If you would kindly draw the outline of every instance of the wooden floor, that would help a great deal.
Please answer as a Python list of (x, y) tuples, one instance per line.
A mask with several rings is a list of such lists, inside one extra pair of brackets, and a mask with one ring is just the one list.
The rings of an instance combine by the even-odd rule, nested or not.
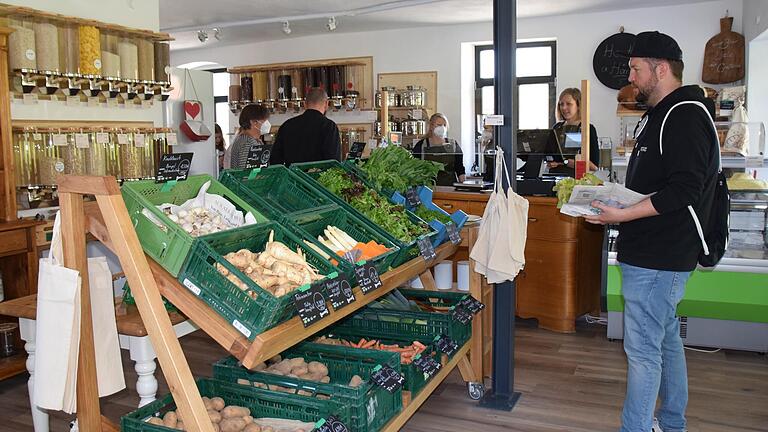
[[(564, 335), (537, 329), (528, 322), (520, 322), (517, 327), (516, 350), (516, 388), (523, 395), (513, 412), (502, 412), (483, 409), (468, 398), (465, 386), (456, 372), (441, 385), (403, 430), (413, 432), (463, 431), (517, 431), (521, 432), (588, 431), (617, 431), (625, 384), (625, 359), (620, 343), (606, 341), (604, 326), (579, 324), (576, 334)], [(721, 432), (768, 431), (768, 359), (764, 355), (734, 351), (723, 351), (713, 354), (687, 351), (690, 382), (689, 427), (690, 432)], [(23, 375), (0, 383), (0, 432), (32, 431), (26, 385), (27, 376)], [(182, 345), (195, 375), (210, 376), (211, 364), (224, 355), (224, 351), (201, 331), (183, 338)], [(102, 413), (118, 422), (121, 414), (135, 409), (138, 399), (134, 389), (136, 376), (126, 350), (122, 352), (129, 389), (102, 400)], [(52, 417), (51, 430), (66, 432), (69, 417), (56, 412)], [(162, 375), (158, 373), (161, 395), (167, 391)]]

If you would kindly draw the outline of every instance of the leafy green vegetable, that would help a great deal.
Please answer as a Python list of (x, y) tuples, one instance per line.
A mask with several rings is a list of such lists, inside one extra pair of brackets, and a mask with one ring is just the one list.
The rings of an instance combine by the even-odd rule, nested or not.
[(433, 220), (437, 220), (444, 224), (451, 222), (451, 217), (442, 212), (438, 211), (429, 209), (423, 205), (421, 205), (416, 209), (415, 214), (422, 219), (428, 222)]
[(393, 145), (373, 150), (368, 160), (359, 162), (361, 169), (376, 188), (393, 190), (403, 193), (410, 187), (425, 185), (433, 185), (438, 173), (445, 168), (441, 163), (414, 158), (408, 150), (399, 146)]
[(602, 185), (604, 182), (592, 173), (586, 173), (581, 179), (577, 180), (571, 177), (568, 177), (561, 180), (552, 188), (557, 194), (558, 202), (557, 207), (560, 208), (569, 201), (574, 186), (579, 185)]
[(421, 235), (429, 232), (428, 227), (416, 225), (409, 219), (403, 207), (391, 203), (373, 190), (369, 189), (358, 180), (352, 178), (343, 170), (339, 168), (330, 168), (319, 175), (318, 181), (322, 186), (343, 199), (373, 222), (398, 239), (404, 242), (409, 243)]

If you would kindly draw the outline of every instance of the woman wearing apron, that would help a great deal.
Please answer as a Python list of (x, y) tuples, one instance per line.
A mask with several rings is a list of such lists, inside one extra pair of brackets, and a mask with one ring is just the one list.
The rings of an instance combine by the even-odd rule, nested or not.
[[(576, 88), (566, 88), (561, 93), (558, 101), (557, 114), (558, 121), (552, 128), (554, 133), (550, 135), (550, 139), (547, 145), (548, 151), (561, 156), (555, 157), (553, 161), (549, 162), (550, 173), (564, 174), (573, 177), (575, 173), (574, 155), (568, 154), (572, 151), (566, 144), (569, 134), (580, 138), (582, 127), (581, 122), (580, 107), (581, 91)], [(600, 161), (600, 153), (596, 128), (590, 123), (590, 171), (597, 171)]]
[(427, 132), (425, 136), (415, 144), (411, 154), (418, 158), (439, 162), (445, 165), (444, 169), (438, 174), (436, 185), (449, 186), (456, 182), (463, 182), (465, 179), (465, 168), (463, 164), (463, 157), (460, 146), (454, 139), (448, 138), (448, 130), (449, 124), (446, 116), (441, 113), (435, 113), (430, 118)]

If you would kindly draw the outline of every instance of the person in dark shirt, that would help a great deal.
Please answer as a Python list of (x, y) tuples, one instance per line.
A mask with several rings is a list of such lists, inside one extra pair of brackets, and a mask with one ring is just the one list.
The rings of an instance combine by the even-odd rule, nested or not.
[[(639, 89), (638, 101), (646, 102), (649, 107), (635, 130), (636, 143), (627, 168), (626, 187), (639, 193), (652, 196), (632, 206), (620, 209), (593, 202), (601, 214), (585, 218), (590, 222), (604, 224), (620, 224), (617, 242), (618, 259), (622, 275), (622, 292), (624, 299), (624, 349), (628, 360), (627, 387), (622, 416), (621, 432), (680, 432), (686, 430), (685, 412), (688, 399), (687, 368), (676, 310), (684, 295), (686, 282), (697, 265), (698, 257), (704, 248), (700, 228), (708, 225), (715, 192), (719, 162), (719, 144), (715, 127), (703, 93), (698, 86), (682, 86), (683, 61), (680, 47), (670, 36), (657, 32), (638, 33), (631, 49), (629, 81)], [(657, 396), (661, 402), (654, 418)]]
[[(566, 88), (561, 93), (558, 100), (557, 115), (558, 122), (552, 127), (553, 131), (547, 144), (547, 151), (561, 156), (556, 156), (553, 161), (549, 162), (550, 173), (555, 173), (575, 176), (575, 161), (572, 156), (563, 155), (573, 151), (565, 146), (566, 133), (575, 132), (580, 135), (582, 129), (580, 108), (581, 94), (579, 88)], [(590, 123), (590, 164), (589, 171), (596, 171), (600, 163), (600, 153), (596, 128)]]
[(436, 185), (449, 186), (456, 182), (463, 182), (465, 179), (465, 170), (461, 148), (455, 139), (448, 138), (448, 129), (449, 125), (447, 117), (441, 113), (435, 113), (430, 117), (427, 134), (413, 146), (412, 155), (417, 158), (436, 161), (444, 164), (444, 169), (438, 175), (436, 181)]
[(304, 113), (288, 120), (279, 128), (270, 159), (270, 164), (282, 164), (289, 166), (294, 163), (319, 161), (333, 159), (341, 161), (341, 147), (339, 130), (335, 122), (324, 116), (327, 108), (328, 96), (322, 88), (311, 88), (306, 95), (306, 108)]

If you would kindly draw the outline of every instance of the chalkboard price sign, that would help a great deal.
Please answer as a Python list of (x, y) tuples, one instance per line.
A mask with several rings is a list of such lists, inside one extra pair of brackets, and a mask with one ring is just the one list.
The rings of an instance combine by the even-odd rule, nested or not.
[(351, 286), (349, 282), (341, 276), (337, 275), (337, 276), (325, 280), (324, 285), (332, 306), (334, 310), (337, 310), (352, 303), (356, 300)]
[(321, 291), (321, 284), (311, 284), (308, 288), (300, 289), (294, 294), (293, 298), (295, 306), (304, 327), (308, 326), (330, 314), (326, 304), (326, 300)]
[(443, 335), (435, 338), (435, 341), (439, 350), (448, 356), (452, 356), (459, 348), (458, 344), (447, 336), (443, 334)]
[(246, 161), (246, 169), (268, 166), (271, 154), (272, 146), (270, 145), (255, 145), (250, 148)]
[(628, 84), (628, 79), (630, 70), (628, 63), (629, 59), (626, 54), (630, 51), (634, 43), (635, 38), (634, 34), (622, 32), (612, 35), (601, 42), (596, 49), (593, 58), (593, 69), (595, 74), (600, 82), (610, 88), (618, 90)]
[(436, 374), (443, 366), (430, 355), (424, 356), (420, 355), (414, 356), (413, 364), (426, 375), (426, 378), (430, 378)]
[(417, 244), (420, 251), (421, 256), (423, 257), (425, 261), (433, 261), (436, 257), (436, 253), (431, 243), (429, 238), (423, 237), (417, 240)]
[(365, 148), (368, 143), (362, 142), (353, 142), (351, 146), (348, 154), (346, 159), (360, 159)]
[(377, 385), (383, 388), (390, 393), (394, 393), (403, 386), (405, 380), (403, 375), (402, 375), (391, 367), (387, 365), (377, 365), (373, 370), (371, 377), (372, 381)]
[(454, 222), (448, 222), (446, 225), (446, 229), (450, 240), (453, 244), (458, 245), (460, 244), (462, 240), (459, 232)]
[(156, 175), (156, 183), (164, 183), (170, 181), (177, 181), (186, 180), (188, 176), (193, 156), (193, 153), (173, 153), (163, 155), (160, 161)]
[(414, 207), (418, 207), (421, 203), (419, 195), (416, 187), (411, 187), (413, 188), (409, 188), (405, 191), (406, 195), (406, 199), (409, 206)]
[(322, 419), (315, 424), (314, 432), (348, 432), (349, 430), (345, 424), (337, 417), (332, 415), (326, 419)]
[(468, 324), (472, 319), (473, 315), (469, 312), (461, 305), (457, 305), (453, 307), (451, 315), (452, 319), (464, 325)]
[(485, 305), (481, 302), (477, 300), (471, 295), (466, 295), (457, 305), (463, 307), (468, 311), (473, 314), (477, 314), (477, 313), (485, 308)]
[(370, 263), (366, 262), (359, 262), (355, 269), (355, 273), (356, 279), (363, 293), (365, 294), (376, 289), (380, 288), (383, 284), (380, 279), (377, 269)]

